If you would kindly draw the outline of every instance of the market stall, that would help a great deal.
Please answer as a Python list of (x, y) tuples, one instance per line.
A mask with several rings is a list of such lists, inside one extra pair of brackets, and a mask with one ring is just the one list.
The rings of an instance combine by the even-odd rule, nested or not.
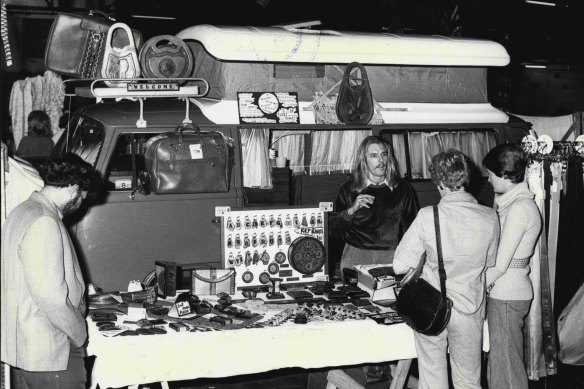
[[(88, 354), (96, 356), (92, 374), (92, 389), (98, 385), (102, 388), (200, 378), (215, 378), (262, 372), (290, 367), (299, 367), (308, 369), (400, 360), (396, 374), (402, 375), (401, 384), (405, 381), (411, 359), (416, 357), (412, 330), (404, 323), (381, 325), (370, 319), (337, 321), (327, 320), (298, 324), (288, 322), (278, 326), (257, 327), (228, 330), (205, 319), (205, 325), (196, 326), (185, 321), (192, 329), (188, 332), (175, 332), (165, 324), (161, 326), (168, 333), (149, 336), (107, 336), (100, 332), (95, 322), (89, 320), (89, 337)], [(399, 381), (396, 377), (391, 387), (396, 389)], [(124, 318), (120, 314), (117, 321), (123, 324)], [(274, 313), (287, 308), (275, 307)]]

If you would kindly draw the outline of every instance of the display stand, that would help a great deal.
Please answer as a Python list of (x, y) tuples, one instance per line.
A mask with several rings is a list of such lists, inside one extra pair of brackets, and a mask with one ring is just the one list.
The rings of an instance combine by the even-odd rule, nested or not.
[(332, 207), (331, 203), (323, 203), (317, 208), (276, 208), (264, 209), (228, 210), (222, 214), (222, 255), (224, 268), (233, 268), (236, 272), (236, 286), (238, 290), (250, 288), (269, 288), (273, 280), (277, 280), (283, 285), (300, 285), (318, 281), (328, 281), (326, 248), (327, 242), (327, 213)]
[[(192, 123), (189, 117), (189, 98), (202, 97), (208, 93), (209, 89), (209, 85), (206, 80), (198, 78), (140, 78), (136, 79), (95, 79), (91, 80), (81, 79), (71, 79), (63, 81), (63, 94), (66, 96), (78, 96), (82, 97), (95, 98), (98, 103), (103, 101), (103, 99), (114, 99), (118, 101), (122, 99), (126, 99), (136, 101), (140, 104), (140, 116), (135, 124), (139, 128), (147, 128), (147, 122), (143, 115), (143, 101), (147, 98), (173, 98), (184, 99), (186, 103), (186, 107), (184, 123)], [(105, 82), (126, 82), (125, 87), (109, 87)], [(70, 93), (66, 92), (68, 88), (72, 88), (74, 92)]]

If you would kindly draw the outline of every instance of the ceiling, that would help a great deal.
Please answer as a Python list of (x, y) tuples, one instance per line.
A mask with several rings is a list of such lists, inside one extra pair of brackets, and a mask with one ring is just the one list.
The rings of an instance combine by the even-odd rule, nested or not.
[[(118, 20), (125, 22), (142, 31), (146, 37), (164, 34), (175, 34), (183, 28), (198, 24), (216, 24), (264, 26), (295, 23), (301, 21), (320, 20), (322, 29), (365, 31), (382, 31), (394, 33), (456, 35), (478, 38), (488, 38), (502, 43), (509, 51), (513, 61), (544, 61), (568, 64), (583, 63), (576, 47), (582, 47), (581, 17), (584, 13), (584, 0), (554, 0), (553, 6), (529, 3), (523, 0), (362, 0), (357, 2), (353, 0), (320, 1), (316, 0), (245, 0), (196, 2), (187, 0), (124, 0), (113, 3)], [(175, 18), (171, 20), (136, 18), (131, 15)]]
[(507, 48), (514, 62), (539, 61), (568, 64), (583, 64), (576, 47), (582, 47), (581, 17), (584, 13), (584, 0), (538, 0), (552, 5), (529, 3), (525, 0), (299, 0), (226, 0), (220, 1), (168, 0), (3, 0), (7, 2), (9, 11), (20, 10), (24, 12), (49, 12), (53, 14), (58, 11), (85, 12), (90, 9), (100, 9), (114, 16), (118, 20), (142, 32), (146, 40), (154, 35), (175, 34), (184, 28), (198, 24), (213, 24), (267, 26), (317, 20), (321, 21), (321, 26), (316, 28), (351, 31), (383, 31), (392, 33), (456, 35), (467, 37), (491, 39), (500, 42)]

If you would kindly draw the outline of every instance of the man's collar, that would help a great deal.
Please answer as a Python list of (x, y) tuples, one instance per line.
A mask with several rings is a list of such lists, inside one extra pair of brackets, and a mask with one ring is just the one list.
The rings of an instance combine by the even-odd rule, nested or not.
[(366, 185), (369, 186), (380, 186), (384, 184), (389, 187), (389, 182), (386, 177), (382, 182), (375, 182), (368, 178), (366, 182)]

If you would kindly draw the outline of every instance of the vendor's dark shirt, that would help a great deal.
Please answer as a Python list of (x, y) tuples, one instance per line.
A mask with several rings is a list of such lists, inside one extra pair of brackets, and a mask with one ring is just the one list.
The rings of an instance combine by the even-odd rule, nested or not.
[[(351, 191), (352, 180), (348, 180), (341, 186), (334, 205), (334, 210), (329, 217), (329, 231), (332, 237), (342, 237), (346, 243), (358, 248), (372, 250), (380, 250), (395, 249), (403, 235), (415, 218), (419, 208), (417, 203), (416, 194), (410, 184), (404, 181), (399, 181), (395, 188), (391, 190), (386, 184), (379, 187), (368, 186), (359, 193)], [(362, 207), (352, 215), (347, 214), (347, 209), (352, 205), (359, 194), (370, 194), (376, 198), (369, 208)]]

